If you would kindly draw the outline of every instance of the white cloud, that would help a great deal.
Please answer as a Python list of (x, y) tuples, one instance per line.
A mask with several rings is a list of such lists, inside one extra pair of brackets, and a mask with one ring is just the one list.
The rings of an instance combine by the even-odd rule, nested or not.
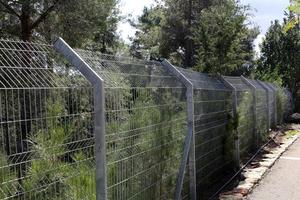
[(258, 57), (260, 53), (260, 45), (263, 41), (265, 37), (265, 35), (263, 34), (259, 34), (254, 42), (255, 50), (257, 54)]
[[(154, 0), (121, 0), (120, 5), (121, 16), (126, 16), (130, 15), (135, 19), (142, 14), (144, 7), (150, 7), (153, 3), (154, 5)], [(135, 36), (134, 35), (136, 30), (132, 27), (131, 27), (129, 23), (125, 21), (123, 21), (119, 23), (118, 27), (118, 31), (120, 34), (122, 39), (126, 41), (125, 42), (129, 43), (129, 37)]]

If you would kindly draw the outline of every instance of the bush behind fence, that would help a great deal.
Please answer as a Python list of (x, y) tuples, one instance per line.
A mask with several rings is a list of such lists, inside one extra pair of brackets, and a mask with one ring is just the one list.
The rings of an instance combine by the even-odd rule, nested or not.
[(222, 173), (233, 173), (238, 169), (239, 163), (264, 142), (270, 129), (281, 123), (291, 110), (291, 97), (288, 91), (272, 84), (240, 77), (223, 77), (195, 72), (191, 70), (174, 67), (166, 62), (146, 61), (101, 54), (93, 51), (72, 49), (60, 39), (53, 45), (4, 40), (0, 40), (0, 199), (45, 200), (108, 199), (173, 199), (180, 194), (181, 199), (206, 198), (206, 193), (214, 192), (214, 186), (222, 180)]

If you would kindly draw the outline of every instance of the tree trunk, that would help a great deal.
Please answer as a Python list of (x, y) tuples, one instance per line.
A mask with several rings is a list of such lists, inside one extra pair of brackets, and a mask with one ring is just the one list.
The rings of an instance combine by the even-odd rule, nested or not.
[(28, 13), (22, 13), (21, 18), (21, 40), (25, 41), (29, 41), (29, 43), (32, 39), (32, 35), (31, 22), (30, 17)]
[[(20, 100), (19, 102), (21, 110), (21, 116), (22, 120), (21, 125), (21, 133), (23, 141), (22, 142), (21, 140), (22, 150), (26, 155), (27, 151), (27, 142), (23, 142), (27, 140), (28, 135), (31, 131), (31, 122), (32, 121), (28, 120), (30, 115), (29, 110), (29, 105), (30, 91), (28, 90), (24, 90), (22, 95), (20, 92)], [(30, 10), (29, 3), (24, 3), (22, 8), (21, 21), (21, 38), (23, 41), (30, 42), (32, 39), (32, 32), (31, 23)], [(30, 46), (25, 47), (29, 50), (23, 52), (22, 58), (24, 65), (23, 67), (27, 68), (31, 67), (32, 57), (32, 53), (28, 51), (30, 51)], [(28, 74), (30, 75), (30, 70), (28, 70)]]
[[(20, 132), (16, 132), (17, 148), (17, 152), (18, 154), (16, 160), (17, 164), (19, 182), (20, 186), (22, 185), (22, 177), (24, 177), (26, 172), (26, 166), (25, 162), (28, 158), (28, 148), (27, 141), (28, 135), (31, 131), (31, 120), (29, 120), (30, 116), (29, 111), (29, 103), (30, 90), (24, 90), (17, 93), (19, 97), (19, 102), (21, 119), (21, 123)], [(21, 32), (20, 39), (23, 41), (30, 42), (32, 39), (32, 32), (30, 12), (30, 8), (29, 1), (23, 3), (22, 8), (22, 12), (20, 17), (21, 25)], [(30, 46), (25, 45), (28, 51), (24, 51), (21, 59), (24, 63), (23, 68), (29, 68), (31, 64), (32, 56), (30, 52)], [(23, 191), (22, 187), (19, 187), (20, 192)]]
[(24, 41), (28, 41), (30, 42), (32, 38), (32, 23), (30, 15), (30, 2), (28, 1), (26, 2), (24, 2), (22, 6), (22, 12), (20, 17), (21, 25), (21, 37), (20, 39)]

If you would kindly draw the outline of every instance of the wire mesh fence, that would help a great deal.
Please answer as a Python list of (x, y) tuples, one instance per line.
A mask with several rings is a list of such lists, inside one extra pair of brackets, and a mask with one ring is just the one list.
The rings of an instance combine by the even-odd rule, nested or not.
[(273, 89), (271, 84), (262, 82), (263, 81), (259, 81), (259, 82), (262, 86), (266, 88), (268, 95), (268, 101), (269, 119), (270, 121), (269, 128), (274, 128), (276, 125), (276, 119), (277, 117), (275, 111), (276, 113), (276, 107), (275, 109), (276, 103), (276, 90)]
[[(72, 49), (60, 39), (54, 46), (42, 44), (0, 40), (0, 199), (56, 199), (98, 199), (174, 199), (175, 194), (180, 193), (182, 199), (195, 199), (193, 191), (196, 187), (196, 196), (205, 198), (205, 191), (214, 192), (214, 187), (223, 177), (224, 172), (234, 172), (240, 161), (263, 141), (270, 127), (282, 122), (292, 105), (288, 91), (268, 83), (237, 77), (222, 77), (204, 74), (181, 68), (174, 68), (187, 82), (181, 79), (162, 62), (138, 60), (99, 53), (95, 51)], [(186, 82), (192, 86), (192, 91), (188, 88)], [(188, 160), (185, 153), (190, 152)]]
[(235, 88), (236, 92), (236, 101), (238, 121), (237, 130), (239, 142), (239, 147), (240, 155), (242, 158), (246, 155), (253, 150), (256, 141), (255, 140), (255, 125), (256, 119), (255, 121), (254, 102), (254, 96), (253, 91), (250, 86), (243, 81), (241, 77), (224, 77), (225, 80)]
[(245, 79), (249, 82), (254, 89), (255, 93), (255, 106), (254, 104), (255, 110), (255, 114), (256, 128), (255, 133), (256, 131), (256, 138), (257, 142), (256, 147), (257, 147), (266, 139), (269, 128), (269, 120), (268, 101), (268, 91), (262, 86), (261, 86), (257, 80), (253, 80)]
[(225, 154), (224, 151), (227, 147), (232, 147), (233, 141), (230, 134), (226, 131), (230, 113), (232, 113), (232, 90), (222, 83), (222, 81), (215, 77), (185, 69), (179, 68), (182, 73), (186, 77), (192, 82), (194, 90), (193, 94), (194, 98), (194, 116), (195, 142), (196, 178), (197, 190), (199, 191), (205, 187), (210, 188), (210, 183), (220, 178), (220, 174), (228, 165), (233, 163), (233, 157), (230, 152), (230, 148)]
[(104, 79), (106, 99), (106, 140), (107, 174), (109, 175), (107, 181), (107, 189), (108, 199), (172, 199), (174, 191), (174, 183), (176, 180), (180, 162), (182, 155), (183, 144), (187, 127), (186, 124), (187, 113), (186, 108), (186, 88), (176, 79), (158, 62), (134, 60), (105, 55), (89, 51), (77, 50), (78, 54), (83, 58), (92, 69)]
[[(96, 194), (92, 191), (95, 185), (94, 178), (93, 144), (94, 142), (91, 122), (93, 109), (91, 98), (91, 88), (89, 83), (75, 70), (63, 64), (59, 57), (54, 52), (52, 46), (49, 45), (0, 40), (0, 112), (1, 116), (0, 139), (1, 148), (0, 153), (0, 199), (26, 199), (30, 200), (51, 199), (91, 199)], [(85, 180), (86, 184), (81, 183)]]

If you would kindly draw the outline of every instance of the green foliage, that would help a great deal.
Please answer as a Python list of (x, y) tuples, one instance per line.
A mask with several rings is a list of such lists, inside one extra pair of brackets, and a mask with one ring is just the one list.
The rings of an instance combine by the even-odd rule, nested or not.
[(186, 68), (192, 68), (195, 64), (195, 58), (197, 47), (194, 40), (195, 32), (193, 29), (201, 20), (201, 14), (202, 10), (212, 5), (218, 1), (212, 0), (204, 0), (200, 1), (196, 0), (165, 0), (166, 11), (165, 9), (166, 22), (162, 28), (162, 38), (160, 48), (160, 52), (162, 57), (170, 59), (172, 63), (183, 66)]
[(119, 12), (117, 8), (118, 0), (87, 0), (83, 2), (82, 1), (66, 0), (46, 0), (42, 1), (32, 0), (16, 0), (12, 1), (7, 1), (0, 5), (0, 12), (1, 26), (0, 37), (16, 37), (24, 40), (39, 39), (51, 41), (55, 35), (62, 37), (73, 47), (87, 47), (99, 50), (106, 53), (110, 53), (115, 50), (118, 44), (116, 31), (118, 22), (120, 21)]
[(160, 57), (160, 50), (159, 52), (161, 37), (161, 28), (165, 21), (164, 8), (158, 5), (154, 7), (148, 8), (144, 8), (143, 13), (139, 18), (137, 23), (132, 22), (133, 27), (137, 28), (137, 32), (135, 33), (135, 37), (131, 39), (132, 41), (131, 49), (130, 50), (132, 55), (137, 58), (149, 59), (155, 59)]
[(199, 24), (195, 29), (195, 39), (196, 43), (199, 47), (197, 51), (197, 65), (194, 67), (197, 71), (209, 73), (218, 73), (224, 75), (231, 75), (235, 73), (238, 75), (249, 75), (253, 66), (253, 42), (259, 32), (256, 28), (252, 29), (248, 28), (247, 23), (249, 7), (240, 5), (239, 3), (231, 0), (227, 1), (222, 1), (202, 11)]
[(283, 85), (283, 81), (282, 78), (277, 70), (278, 69), (274, 69), (274, 71), (271, 71), (267, 73), (262, 71), (257, 71), (256, 69), (255, 75), (257, 79), (263, 81), (267, 82), (272, 83), (279, 86)]
[(65, 185), (67, 185), (69, 189), (66, 192), (65, 196), (68, 197), (65, 199), (72, 200), (79, 200), (83, 199), (90, 200), (96, 199), (96, 194), (95, 167), (93, 161), (86, 161), (86, 155), (85, 155), (81, 152), (82, 153), (77, 153), (74, 157), (74, 161), (79, 163), (69, 168), (65, 176), (69, 176), (70, 178), (65, 179)]
[(57, 200), (61, 200), (65, 199), (69, 200), (96, 199), (95, 194), (95, 167), (93, 161), (87, 158), (90, 156), (86, 150), (77, 149), (66, 144), (74, 137), (76, 120), (66, 121), (61, 118), (65, 111), (64, 106), (64, 100), (57, 94), (56, 99), (52, 100), (48, 99), (46, 106), (47, 114), (52, 118), (49, 118), (44, 128), (32, 133), (29, 139), (31, 152), (30, 161), (27, 165), (25, 178), (18, 182), (14, 181), (17, 175), (15, 170), (10, 169), (8, 161), (4, 155), (0, 154), (0, 167), (0, 179), (2, 186), (0, 192), (0, 198), (3, 199), (23, 191), (26, 195), (21, 198), (30, 200), (33, 195), (36, 199)]
[(201, 1), (191, 0), (186, 1), (182, 0), (177, 1), (173, 0), (165, 0), (160, 2), (156, 6), (149, 8), (145, 8), (144, 12), (137, 22), (139, 23), (133, 23), (133, 26), (138, 29), (135, 38), (132, 39), (133, 43), (131, 49), (131, 51), (134, 56), (154, 59), (162, 57), (167, 58), (173, 63), (177, 65), (183, 65), (186, 67), (192, 67), (194, 63), (194, 48), (196, 48), (194, 44), (192, 27), (197, 23), (198, 16), (202, 9), (210, 5), (214, 1), (210, 0)]
[(117, 0), (88, 0), (84, 2), (69, 0), (64, 0), (57, 10), (51, 14), (37, 31), (41, 32), (49, 41), (53, 35), (63, 37), (72, 47), (77, 48), (83, 47), (88, 48), (95, 49), (104, 53), (112, 53), (118, 44), (118, 37), (116, 33), (118, 21), (120, 21), (119, 12), (117, 8)]
[(276, 99), (277, 98), (276, 102), (277, 108), (277, 122), (280, 124), (284, 122), (285, 116), (284, 117), (286, 109), (286, 107), (284, 106), (288, 105), (288, 98), (283, 88), (278, 87), (277, 90), (277, 95)]
[(163, 4), (159, 4), (153, 7), (144, 9), (144, 12), (137, 23), (132, 25), (138, 30), (131, 46), (131, 54), (139, 58), (147, 58), (156, 59), (161, 57), (169, 59), (173, 64), (187, 68), (193, 68), (203, 72), (207, 72), (229, 74), (235, 73), (237, 75), (249, 75), (253, 66), (253, 57), (254, 53), (252, 44), (258, 33), (257, 28), (248, 28), (247, 24), (249, 7), (240, 5), (240, 3), (232, 0), (216, 1), (211, 0), (201, 1), (190, 0), (186, 1), (165, 0)]
[[(106, 112), (107, 172), (108, 199), (118, 199), (121, 195), (126, 199), (133, 198), (134, 195), (136, 199), (146, 199), (159, 198), (162, 193), (171, 197), (173, 193), (176, 177), (172, 173), (178, 170), (181, 156), (183, 142), (186, 131), (186, 125), (185, 121), (186, 113), (185, 103), (180, 104), (179, 99), (183, 91), (179, 90), (178, 94), (171, 89), (153, 87), (153, 84), (160, 84), (150, 77), (148, 80), (148, 75), (157, 73), (154, 68), (148, 67), (145, 73), (145, 68), (139, 66), (122, 64), (122, 70), (127, 69), (126, 73), (147, 75), (147, 77), (143, 76), (128, 76), (121, 73), (118, 67), (108, 69), (103, 71), (104, 75), (109, 73), (110, 77), (106, 82), (106, 88), (105, 92), (106, 96)], [(145, 196), (150, 190), (152, 195)], [(162, 180), (162, 176), (167, 178)], [(154, 183), (162, 182), (158, 185)]]
[(286, 132), (286, 133), (288, 137), (292, 137), (298, 135), (300, 135), (300, 131), (298, 130), (290, 130)]
[[(239, 125), (237, 129), (239, 135), (240, 145), (240, 153), (241, 157), (248, 154), (252, 149), (255, 143), (254, 136), (254, 127), (253, 109), (252, 104), (253, 106), (253, 96), (251, 92), (252, 91), (245, 91), (243, 92), (238, 92), (238, 97), (239, 99), (238, 104), (238, 108), (237, 110), (239, 118)], [(253, 120), (249, 120), (249, 119), (253, 119)]]
[[(283, 27), (287, 23), (286, 19), (282, 26), (278, 21), (273, 22), (268, 31), (266, 37), (261, 46), (261, 55), (259, 59), (258, 64), (256, 71), (257, 77), (268, 81), (277, 83), (289, 88), (293, 95), (295, 97), (300, 87), (300, 79), (299, 75), (300, 71), (300, 34), (299, 27), (295, 27), (286, 32), (283, 31)], [(292, 18), (292, 15), (289, 15), (288, 18)]]
[(234, 158), (235, 147), (235, 143), (238, 139), (238, 132), (239, 122), (239, 118), (238, 113), (236, 117), (234, 117), (230, 114), (228, 113), (227, 117), (228, 119), (226, 126), (226, 133), (224, 137), (224, 146), (225, 158), (227, 161), (232, 160), (233, 156)]
[[(185, 125), (184, 120), (177, 123), (171, 126), (168, 122), (182, 118), (187, 115), (182, 107), (176, 108), (178, 102), (174, 102), (174, 98), (171, 93), (167, 92), (163, 89), (154, 89), (148, 88), (146, 89), (116, 89), (116, 91), (108, 91), (107, 94), (113, 98), (110, 99), (120, 99), (120, 101), (113, 103), (117, 105), (125, 99), (130, 107), (115, 116), (114, 120), (109, 120), (107, 124), (108, 148), (108, 156), (107, 160), (108, 164), (108, 186), (114, 185), (126, 178), (132, 179), (129, 185), (125, 184), (112, 187), (109, 193), (109, 199), (117, 199), (119, 194), (115, 191), (127, 191), (122, 193), (125, 198), (130, 198), (133, 194), (137, 194), (142, 190), (148, 187), (149, 184), (160, 180), (162, 176), (166, 176), (179, 168), (179, 162), (178, 158), (182, 149), (182, 135)], [(151, 188), (152, 193), (150, 198), (157, 197), (162, 193), (167, 194), (172, 190), (176, 180), (176, 176), (169, 176), (159, 187)], [(145, 182), (146, 171), (152, 174), (147, 178), (148, 182)], [(124, 174), (122, 179), (118, 178), (121, 174)], [(122, 120), (116, 120), (121, 116)], [(109, 117), (114, 114), (109, 114)]]
[(237, 130), (239, 126), (239, 118), (238, 113), (236, 117), (234, 117), (230, 114), (228, 114), (228, 121), (226, 126), (227, 126), (226, 130), (230, 132), (234, 131), (238, 131)]
[(289, 10), (298, 14), (300, 14), (300, 1), (298, 0), (292, 0), (290, 1), (291, 3), (290, 7), (289, 5)]
[(290, 18), (284, 26), (284, 32), (287, 32), (296, 27), (299, 23), (300, 5), (300, 1), (298, 0), (291, 0), (290, 2), (290, 6), (288, 8), (290, 12), (295, 14), (296, 15), (292, 15), (294, 16)]
[(9, 163), (5, 155), (0, 152), (0, 167), (1, 165), (0, 174), (0, 199), (4, 199), (8, 197), (9, 196), (14, 195), (17, 191), (17, 183), (11, 181), (11, 180), (15, 180), (17, 176), (18, 175), (13, 172), (11, 172), (9, 165)]

